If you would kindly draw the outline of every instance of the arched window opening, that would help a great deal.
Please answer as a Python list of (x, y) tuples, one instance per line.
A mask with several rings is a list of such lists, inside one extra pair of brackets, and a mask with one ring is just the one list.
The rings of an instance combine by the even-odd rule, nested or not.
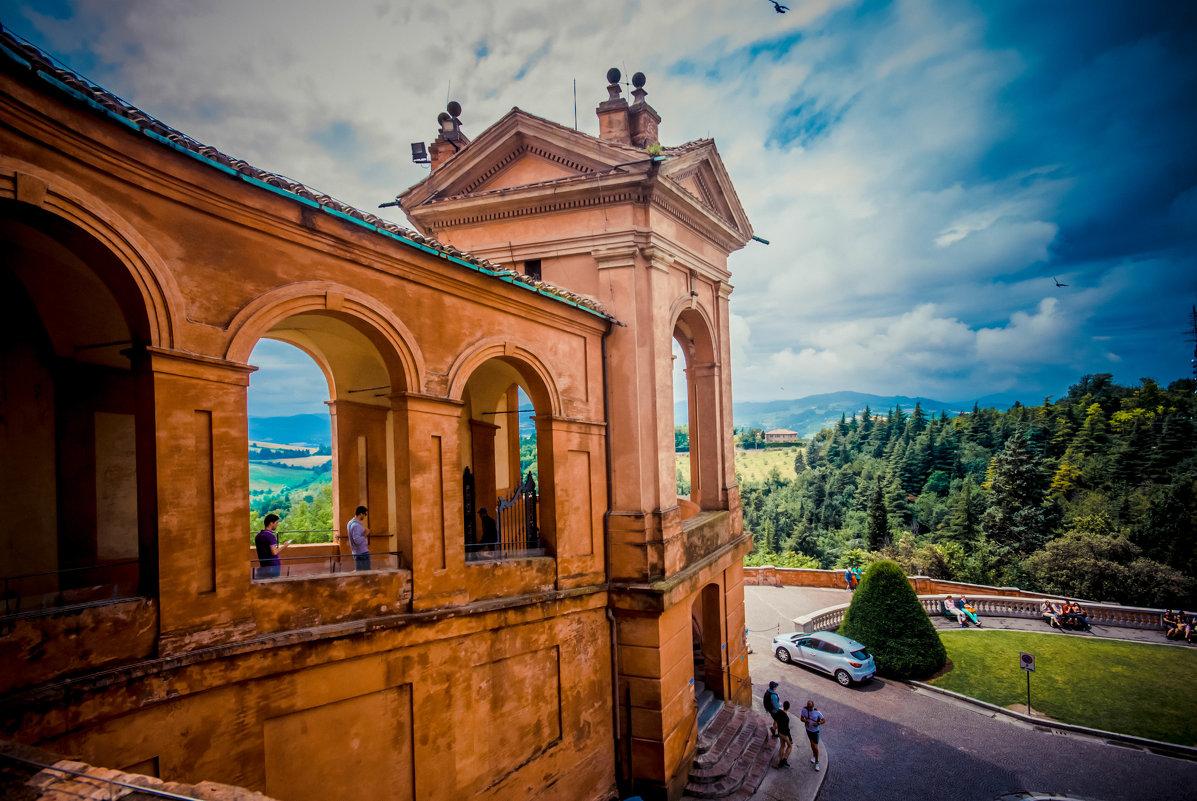
[(403, 378), (382, 354), (384, 338), (366, 322), (343, 313), (312, 311), (293, 315), (273, 325), (255, 347), (250, 360), (260, 369), (252, 375), (249, 395), (251, 575), (254, 581), (302, 578), (356, 571), (401, 569), (410, 564), (409, 494), (401, 477), (407, 473), (407, 449), (396, 445), (396, 435), (406, 428), (392, 399), (403, 393)]
[(683, 520), (697, 516), (701, 511), (725, 508), (726, 498), (721, 479), (724, 458), (719, 429), (721, 386), (715, 346), (707, 322), (697, 310), (687, 309), (680, 314), (674, 326), (672, 339), (673, 367), (673, 396), (675, 412), (675, 452), (681, 442), (685, 442), (685, 458), (677, 460), (675, 468), (677, 475), (678, 503)]
[(676, 487), (678, 500), (689, 502), (692, 484), (691, 477), (688, 388), (686, 369), (687, 359), (681, 344), (676, 338), (672, 340), (673, 378), (674, 442)]
[[(327, 403), (330, 399), (326, 378), (314, 360), (296, 346), (277, 340), (262, 339), (251, 354), (251, 362), (259, 369), (252, 376), (248, 396), (250, 542), (267, 527), (264, 521), (270, 514), (279, 519), (272, 535), (280, 546), (279, 576), (284, 556), (290, 569), (300, 549), (291, 550), (290, 545), (334, 542), (332, 431)], [(263, 577), (276, 571), (265, 569), (263, 560), (274, 562), (259, 548), (255, 548), (255, 575)]]
[(464, 548), (467, 562), (546, 555), (548, 547), (541, 526), (541, 502), (539, 480), (544, 468), (538, 433), (537, 413), (523, 377), (516, 368), (497, 358), (484, 363), (466, 383), (462, 439), (465, 444), (463, 480)]
[(152, 435), (145, 426), (152, 418), (152, 384), (146, 377), (145, 346), (149, 332), (146, 311), (126, 267), (88, 233), (44, 211), (16, 203), (0, 202), (0, 244), (6, 255), (0, 267), (0, 505), (5, 514), (0, 529), (0, 558), (4, 615), (155, 593), (154, 522), (151, 515), (154, 483), (152, 461), (138, 456), (152, 451)]

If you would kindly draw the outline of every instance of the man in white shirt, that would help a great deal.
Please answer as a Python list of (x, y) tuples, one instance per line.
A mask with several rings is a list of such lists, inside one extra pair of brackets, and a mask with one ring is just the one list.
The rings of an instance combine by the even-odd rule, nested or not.
[(356, 570), (371, 570), (370, 556), (368, 551), (369, 545), (368, 538), (370, 531), (365, 525), (368, 509), (364, 506), (358, 506), (355, 511), (355, 517), (348, 522), (347, 531), (351, 550), (354, 555)]
[(815, 707), (814, 700), (809, 700), (800, 716), (801, 721), (805, 724), (806, 730), (812, 753), (811, 761), (816, 771), (822, 770), (819, 760), (819, 749), (820, 729), (827, 719)]

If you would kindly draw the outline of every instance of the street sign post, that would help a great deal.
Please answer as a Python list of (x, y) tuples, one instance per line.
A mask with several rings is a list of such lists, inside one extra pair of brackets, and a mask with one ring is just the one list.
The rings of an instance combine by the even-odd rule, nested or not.
[(1033, 654), (1020, 652), (1020, 668), (1026, 672), (1027, 682), (1027, 714), (1031, 715), (1030, 684), (1030, 677), (1031, 673), (1035, 672), (1035, 658)]

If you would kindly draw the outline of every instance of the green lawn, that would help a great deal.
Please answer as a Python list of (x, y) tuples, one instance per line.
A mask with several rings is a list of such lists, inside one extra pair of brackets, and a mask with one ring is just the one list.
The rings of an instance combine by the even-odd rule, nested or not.
[(775, 466), (784, 480), (793, 481), (796, 477), (794, 466), (795, 456), (800, 447), (791, 447), (750, 450), (735, 450), (735, 468), (745, 482), (764, 480)]
[(258, 490), (273, 492), (299, 487), (312, 483), (316, 475), (315, 471), (299, 468), (290, 468), (257, 462), (250, 462), (249, 467), (250, 486), (251, 491)]
[(930, 684), (1000, 706), (1026, 705), (1026, 675), (1019, 665), (1019, 652), (1034, 654), (1037, 671), (1031, 675), (1031, 708), (1058, 721), (1190, 746), (1197, 745), (1197, 693), (1197, 649), (1030, 632), (969, 630), (940, 632), (953, 668)]

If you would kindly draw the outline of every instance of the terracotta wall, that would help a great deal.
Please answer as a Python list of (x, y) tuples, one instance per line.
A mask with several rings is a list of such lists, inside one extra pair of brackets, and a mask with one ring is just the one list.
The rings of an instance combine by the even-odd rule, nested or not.
[(206, 779), (250, 788), (287, 801), (326, 799), (338, 787), (352, 787), (355, 799), (539, 798), (578, 801), (614, 796), (609, 640), (602, 592), (570, 599), (445, 620), (406, 620), (375, 628), (367, 637), (351, 628), (336, 636), (279, 635), (268, 648), (224, 649), (141, 665), (75, 689), (81, 700), (69, 712), (50, 700), (1, 708), (9, 732), (18, 713), (20, 741), (74, 754), (94, 764), (117, 767), (157, 763), (162, 778), (190, 782)]
[[(744, 567), (744, 581), (745, 585), (823, 587), (839, 589), (845, 589), (844, 570), (829, 570), (763, 567)], [(1039, 594), (1013, 587), (995, 587), (948, 581), (921, 576), (908, 576), (917, 595), (946, 594), (976, 594), (1010, 596), (1039, 596)]]

